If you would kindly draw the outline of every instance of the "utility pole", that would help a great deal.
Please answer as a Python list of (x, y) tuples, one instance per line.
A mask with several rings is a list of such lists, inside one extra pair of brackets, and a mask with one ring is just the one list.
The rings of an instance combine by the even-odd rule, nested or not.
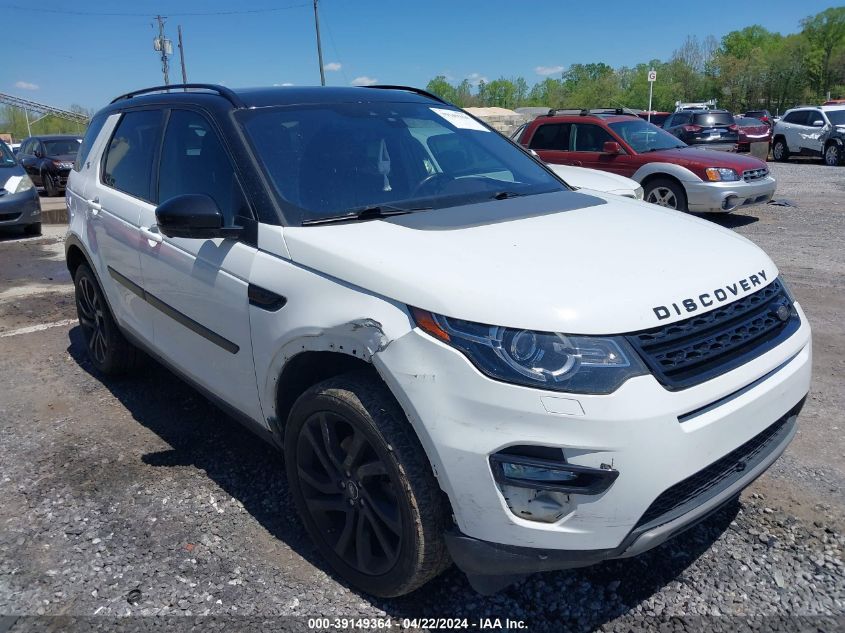
[(314, 11), (317, 42), (318, 56), (320, 69), (321, 85), (325, 87), (325, 76), (323, 62), (318, 14), (318, 7), (317, 9), (318, 0), (313, 0)]
[(169, 85), (169, 68), (168, 55), (172, 54), (172, 42), (164, 36), (164, 30), (165, 18), (157, 14), (156, 19), (158, 23), (159, 31), (158, 37), (154, 39), (154, 50), (161, 53), (162, 70), (164, 78), (165, 85)]
[(182, 80), (183, 84), (187, 84), (187, 79), (185, 63), (183, 42), (181, 25), (178, 25), (178, 44), (180, 55), (180, 62), (181, 66)]

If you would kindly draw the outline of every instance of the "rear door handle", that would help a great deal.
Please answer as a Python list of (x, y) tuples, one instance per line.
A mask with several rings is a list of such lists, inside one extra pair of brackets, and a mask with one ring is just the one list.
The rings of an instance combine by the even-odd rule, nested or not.
[(87, 203), (91, 211), (91, 214), (95, 216), (102, 210), (102, 206), (99, 202), (99, 198), (95, 197), (94, 199), (90, 200), (86, 200)]
[(142, 234), (150, 243), (159, 244), (163, 241), (163, 236), (158, 230), (158, 226), (154, 225), (151, 227), (140, 227), (140, 231)]

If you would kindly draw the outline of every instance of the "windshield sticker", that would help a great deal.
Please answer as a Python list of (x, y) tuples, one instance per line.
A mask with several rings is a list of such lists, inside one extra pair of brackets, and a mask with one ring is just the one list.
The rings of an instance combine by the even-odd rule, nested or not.
[(450, 123), (457, 128), (466, 129), (489, 132), (489, 130), (467, 114), (463, 112), (453, 110), (438, 108), (430, 108), (430, 110)]

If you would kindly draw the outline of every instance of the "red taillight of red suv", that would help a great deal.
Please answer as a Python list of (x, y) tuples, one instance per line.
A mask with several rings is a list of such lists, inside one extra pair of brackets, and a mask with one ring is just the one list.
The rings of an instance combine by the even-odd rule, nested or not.
[(735, 124), (731, 124), (733, 125), (728, 126), (728, 130), (735, 132), (738, 130), (738, 126)]
[(700, 132), (702, 129), (702, 127), (697, 125), (683, 125), (683, 130), (687, 132)]

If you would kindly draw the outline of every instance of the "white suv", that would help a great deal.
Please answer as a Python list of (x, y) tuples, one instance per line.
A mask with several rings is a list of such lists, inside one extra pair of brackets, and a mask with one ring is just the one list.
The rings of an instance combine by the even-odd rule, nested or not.
[(772, 156), (777, 161), (787, 161), (791, 155), (813, 156), (822, 157), (827, 165), (834, 166), (845, 164), (845, 105), (833, 105), (835, 106), (800, 107), (789, 110), (774, 124), (773, 133)]
[(284, 452), (289, 486), (304, 525), (335, 572), (352, 585), (382, 597), (413, 591), (454, 561), (479, 591), (492, 591), (530, 572), (575, 567), (640, 553), (677, 534), (732, 499), (771, 464), (791, 441), (810, 382), (810, 326), (769, 257), (749, 241), (721, 227), (632, 199), (570, 189), (539, 161), (469, 115), (423, 91), (398, 87), (230, 89), (194, 85), (183, 91), (145, 90), (118, 98), (93, 118), (68, 185), (67, 263), (75, 282), (79, 319), (93, 365), (104, 374), (129, 370), (144, 349)]

